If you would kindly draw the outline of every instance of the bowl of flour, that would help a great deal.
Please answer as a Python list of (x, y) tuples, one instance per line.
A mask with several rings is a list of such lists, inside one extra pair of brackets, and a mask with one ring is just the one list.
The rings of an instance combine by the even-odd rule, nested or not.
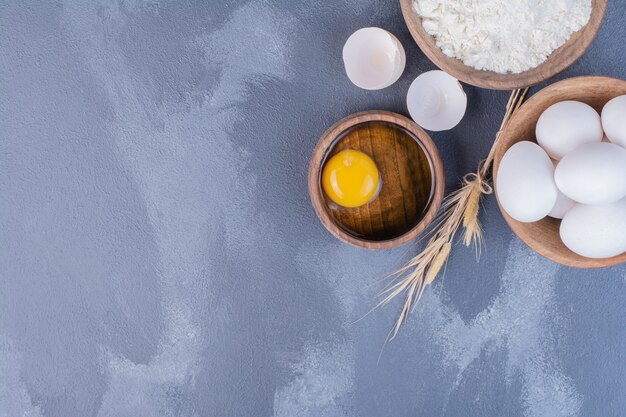
[(595, 37), (601, 25), (607, 6), (607, 0), (401, 0), (402, 11), (409, 30), (422, 51), (433, 63), (459, 80), (478, 87), (503, 90), (535, 85), (560, 73), (576, 61), (587, 49)]

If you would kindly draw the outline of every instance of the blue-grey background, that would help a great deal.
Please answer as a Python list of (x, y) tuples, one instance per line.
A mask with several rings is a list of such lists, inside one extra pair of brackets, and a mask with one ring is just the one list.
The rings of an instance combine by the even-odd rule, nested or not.
[[(352, 112), (378, 108), (406, 113), (404, 95), (415, 76), (434, 67), (414, 44), (405, 28), (397, 0), (61, 1), (5, 1), (0, 2), (0, 416), (82, 417), (87, 416), (352, 416), (356, 417), (407, 416), (622, 416), (626, 414), (626, 266), (588, 272), (560, 267), (535, 255), (511, 234), (490, 197), (482, 214), (488, 247), (478, 264), (472, 252), (458, 245), (444, 275), (426, 295), (397, 339), (382, 347), (400, 304), (391, 305), (354, 324), (373, 306), (378, 279), (398, 265), (408, 248), (374, 253), (345, 246), (324, 230), (310, 206), (306, 188), (307, 160), (319, 136), (329, 125)], [(352, 31), (371, 24), (388, 29), (400, 38), (408, 52), (408, 68), (399, 82), (385, 91), (365, 92), (349, 84), (341, 63), (341, 46)], [(463, 123), (452, 131), (432, 135), (442, 153), (450, 189), (487, 154), (509, 93), (466, 88), (471, 106)], [(563, 76), (599, 74), (626, 78), (624, 59), (626, 2), (612, 0), (601, 32), (586, 55)]]

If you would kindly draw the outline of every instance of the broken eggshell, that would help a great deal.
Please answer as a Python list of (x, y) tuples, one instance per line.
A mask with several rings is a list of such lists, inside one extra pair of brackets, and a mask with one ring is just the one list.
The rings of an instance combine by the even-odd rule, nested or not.
[(433, 70), (422, 74), (415, 79), (409, 89), (407, 96), (407, 104), (409, 112), (414, 121), (425, 129), (432, 131), (442, 131), (451, 129), (460, 123), (465, 114), (467, 106), (467, 97), (460, 83), (453, 77), (443, 71)]
[(358, 30), (351, 35), (345, 44), (343, 50), (343, 58), (346, 72), (350, 80), (359, 87), (368, 90), (379, 90), (390, 86), (398, 80), (404, 71), (406, 63), (406, 55), (404, 49), (399, 41), (394, 35), (383, 29), (375, 27), (369, 27)]

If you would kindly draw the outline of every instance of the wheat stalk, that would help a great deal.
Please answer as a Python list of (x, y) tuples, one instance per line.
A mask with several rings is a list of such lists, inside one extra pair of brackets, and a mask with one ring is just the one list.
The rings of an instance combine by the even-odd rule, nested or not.
[(468, 174), (464, 177), (460, 188), (447, 196), (442, 204), (442, 208), (430, 231), (426, 237), (430, 237), (424, 249), (398, 270), (391, 274), (389, 284), (378, 294), (382, 299), (376, 307), (385, 305), (400, 295), (404, 295), (404, 304), (390, 334), (391, 340), (395, 337), (411, 311), (420, 299), (426, 287), (432, 283), (444, 267), (451, 251), (454, 239), (460, 227), (464, 229), (464, 244), (468, 247), (474, 245), (479, 256), (483, 241), (483, 235), (478, 216), (482, 196), (491, 194), (493, 190), (488, 177), (503, 130), (523, 102), (528, 89), (514, 89), (509, 99), (504, 117), (491, 149), (486, 159), (480, 162), (476, 172)]

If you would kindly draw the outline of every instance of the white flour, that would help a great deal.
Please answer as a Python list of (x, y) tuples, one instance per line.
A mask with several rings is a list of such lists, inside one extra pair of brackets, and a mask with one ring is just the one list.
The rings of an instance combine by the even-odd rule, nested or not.
[(501, 73), (519, 73), (538, 66), (545, 61), (552, 52), (561, 46), (576, 32), (585, 26), (590, 18), (592, 0), (415, 0), (414, 7), (417, 13), (422, 17), (424, 29), (436, 39), (437, 46), (448, 56), (459, 59), (467, 65), (480, 70), (489, 70)]

